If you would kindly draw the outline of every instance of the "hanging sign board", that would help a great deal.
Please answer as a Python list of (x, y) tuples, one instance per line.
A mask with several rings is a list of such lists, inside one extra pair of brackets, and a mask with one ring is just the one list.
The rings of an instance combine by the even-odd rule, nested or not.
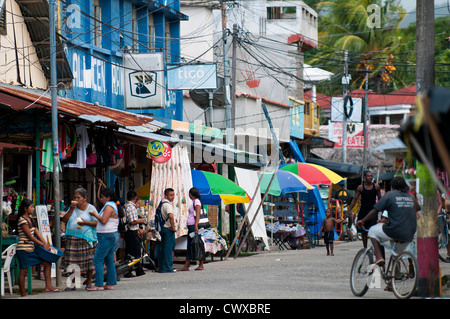
[(167, 76), (168, 84), (168, 89), (173, 90), (180, 90), (187, 89), (185, 90), (200, 89), (217, 89), (217, 85), (216, 64), (196, 64), (194, 65), (181, 65), (183, 66), (172, 65), (168, 66)]
[(151, 140), (153, 141), (149, 141), (147, 148), (147, 153), (150, 158), (155, 162), (161, 164), (166, 162), (170, 159), (172, 154), (172, 150), (169, 144), (156, 140)]
[(125, 105), (127, 109), (138, 109), (161, 108), (165, 106), (166, 87), (164, 75), (164, 65), (162, 53), (147, 53), (136, 54), (128, 53), (124, 55), (124, 67)]
[[(364, 148), (364, 144), (363, 125), (362, 123), (347, 123), (347, 148)], [(329, 122), (328, 129), (328, 139), (335, 142), (334, 148), (342, 148), (343, 128), (343, 122)]]

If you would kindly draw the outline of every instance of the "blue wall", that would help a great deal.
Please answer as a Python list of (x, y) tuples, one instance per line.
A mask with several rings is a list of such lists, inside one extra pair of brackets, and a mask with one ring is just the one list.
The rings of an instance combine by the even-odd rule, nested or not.
[[(63, 5), (61, 24), (61, 33), (70, 42), (64, 42), (67, 57), (74, 76), (72, 87), (62, 92), (62, 96), (91, 103), (97, 102), (101, 105), (126, 111), (124, 97), (124, 86), (123, 57), (122, 50), (127, 46), (132, 47), (132, 18), (133, 4), (135, 5), (138, 28), (139, 52), (148, 54), (149, 38), (149, 31), (148, 14), (152, 12), (155, 30), (155, 47), (157, 52), (166, 52), (166, 46), (166, 22), (170, 29), (171, 37), (169, 59), (168, 63), (175, 64), (180, 62), (180, 19), (184, 16), (178, 12), (180, 7), (179, 1), (170, 2), (167, 7), (163, 7), (157, 2), (150, 1), (134, 3), (130, 0), (99, 0), (101, 11), (101, 26), (102, 30), (101, 46), (94, 45), (94, 19), (93, 0), (69, 0)], [(167, 91), (165, 109), (146, 109), (140, 110), (126, 109), (130, 112), (152, 113), (156, 116), (178, 120), (182, 120), (182, 92)], [(78, 7), (79, 13), (73, 10)]]

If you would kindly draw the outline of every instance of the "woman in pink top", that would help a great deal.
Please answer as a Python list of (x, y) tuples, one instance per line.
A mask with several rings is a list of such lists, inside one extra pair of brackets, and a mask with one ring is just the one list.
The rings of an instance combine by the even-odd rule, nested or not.
[[(193, 201), (191, 207), (190, 205), (187, 221), (188, 232), (187, 241), (187, 245), (186, 260), (184, 266), (177, 271), (189, 271), (189, 266), (192, 259), (191, 246), (192, 238), (194, 238), (189, 235), (192, 233), (198, 234), (198, 223), (199, 223), (202, 206), (200, 199), (201, 197), (198, 189), (194, 187), (189, 190), (189, 198)], [(199, 266), (194, 270), (204, 270), (203, 260), (199, 260)]]

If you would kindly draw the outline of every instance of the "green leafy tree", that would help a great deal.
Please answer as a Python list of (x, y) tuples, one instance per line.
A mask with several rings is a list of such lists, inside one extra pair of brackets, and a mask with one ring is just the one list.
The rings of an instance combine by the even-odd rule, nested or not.
[(352, 77), (352, 88), (362, 87), (366, 76), (361, 71), (367, 68), (372, 71), (370, 75), (370, 87), (378, 91), (384, 91), (395, 78), (395, 51), (399, 44), (398, 29), (407, 12), (396, 3), (399, 1), (391, 0), (384, 1), (368, 0), (336, 0), (334, 1), (321, 1), (314, 6), (319, 13), (319, 49), (306, 53), (306, 63), (320, 66), (336, 74), (342, 73), (343, 67), (343, 52), (348, 49), (349, 55), (349, 71)]
[[(395, 83), (398, 83), (403, 86), (409, 86), (415, 84), (416, 80), (416, 22), (412, 23), (406, 28), (398, 30), (399, 44), (396, 53), (396, 62)], [(450, 36), (450, 16), (448, 16), (435, 18), (435, 84), (439, 86), (450, 87), (450, 43), (447, 38)]]

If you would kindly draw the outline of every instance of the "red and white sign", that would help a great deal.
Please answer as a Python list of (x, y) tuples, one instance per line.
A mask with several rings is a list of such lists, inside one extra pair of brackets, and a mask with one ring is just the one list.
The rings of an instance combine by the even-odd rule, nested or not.
[[(347, 148), (364, 148), (363, 123), (358, 123), (351, 122), (347, 124)], [(343, 122), (329, 122), (328, 129), (328, 138), (334, 142), (335, 142), (335, 148), (342, 148), (343, 134)], [(367, 140), (366, 144), (368, 147), (368, 132), (367, 135)]]
[(161, 164), (166, 162), (171, 158), (172, 150), (169, 144), (162, 142), (163, 146), (164, 144), (164, 149), (159, 156), (153, 156), (151, 157), (154, 162)]

